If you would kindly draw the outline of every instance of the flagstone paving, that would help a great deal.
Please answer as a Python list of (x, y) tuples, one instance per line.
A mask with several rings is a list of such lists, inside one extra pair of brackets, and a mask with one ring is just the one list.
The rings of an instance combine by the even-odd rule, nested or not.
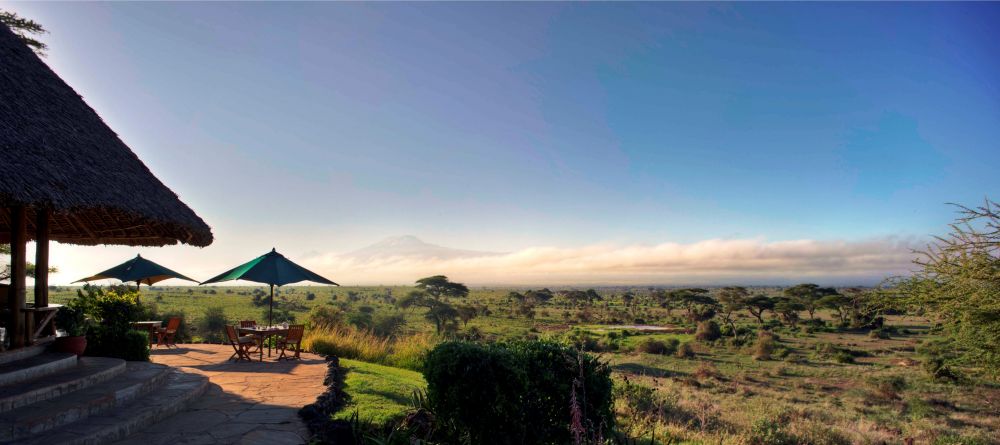
[(181, 444), (302, 444), (308, 440), (307, 429), (296, 413), (302, 406), (312, 403), (325, 390), (323, 382), (327, 369), (325, 360), (318, 355), (303, 353), (302, 360), (276, 362), (265, 353), (263, 362), (232, 362), (228, 360), (233, 351), (229, 345), (198, 344), (194, 345), (180, 345), (175, 349), (154, 348), (151, 354), (151, 361), (206, 375), (210, 381), (209, 389), (186, 410), (131, 436), (118, 444), (137, 445)]

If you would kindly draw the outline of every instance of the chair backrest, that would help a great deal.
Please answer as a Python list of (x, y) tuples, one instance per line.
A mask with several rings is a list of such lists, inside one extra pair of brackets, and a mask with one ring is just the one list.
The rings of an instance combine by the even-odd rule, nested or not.
[(298, 342), (303, 338), (304, 334), (304, 325), (292, 325), (288, 327), (288, 332), (286, 336), (286, 341), (291, 342)]
[(167, 328), (165, 328), (169, 331), (176, 331), (179, 329), (182, 319), (179, 317), (171, 317), (168, 321)]
[(234, 344), (238, 343), (239, 339), (235, 327), (227, 324), (226, 329), (227, 336), (230, 343)]
[(243, 320), (239, 322), (241, 328), (255, 328), (257, 324), (255, 320)]

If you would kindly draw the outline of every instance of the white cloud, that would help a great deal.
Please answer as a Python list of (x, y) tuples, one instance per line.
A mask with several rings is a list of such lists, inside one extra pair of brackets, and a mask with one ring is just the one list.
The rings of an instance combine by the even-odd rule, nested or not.
[(742, 239), (734, 240), (712, 239), (686, 244), (629, 245), (599, 244), (576, 248), (532, 247), (505, 254), (454, 259), (396, 256), (359, 260), (344, 255), (328, 254), (308, 259), (308, 265), (344, 284), (377, 284), (410, 283), (420, 277), (442, 273), (456, 280), (472, 284), (707, 284), (719, 283), (772, 284), (797, 282), (806, 280), (832, 284), (873, 284), (888, 276), (908, 273), (911, 268), (915, 243), (912, 239), (882, 238), (862, 241), (833, 241), (799, 240), (769, 242), (762, 239)]
[[(337, 253), (296, 255), (284, 251), (291, 259), (344, 285), (389, 284), (410, 284), (420, 277), (442, 274), (471, 285), (514, 284), (537, 285), (664, 284), (781, 284), (808, 281), (831, 285), (874, 284), (888, 276), (908, 273), (912, 268), (912, 248), (922, 246), (916, 239), (888, 237), (857, 241), (829, 241), (807, 240), (769, 241), (762, 239), (711, 239), (685, 244), (668, 242), (652, 245), (623, 245), (608, 243), (571, 248), (531, 247), (503, 254), (445, 259), (413, 256), (372, 257), (361, 260)], [(137, 253), (196, 279), (206, 279), (269, 250), (221, 243), (205, 249), (176, 246), (152, 249), (138, 249), (126, 247), (93, 247), (53, 244), (52, 261), (61, 271), (50, 280), (55, 284), (64, 284), (115, 265), (132, 257)], [(164, 284), (185, 285), (192, 283), (172, 279)]]

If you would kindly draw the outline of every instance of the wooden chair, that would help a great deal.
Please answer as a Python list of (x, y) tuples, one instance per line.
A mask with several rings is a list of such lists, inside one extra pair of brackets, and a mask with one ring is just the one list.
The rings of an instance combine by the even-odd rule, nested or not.
[[(277, 359), (278, 360), (284, 360), (300, 359), (301, 344), (304, 333), (304, 325), (291, 325), (288, 329), (288, 334), (284, 337), (279, 339), (277, 343), (277, 348), (281, 351)], [(290, 348), (295, 352), (292, 356), (286, 355), (286, 351)]]
[(234, 326), (226, 324), (226, 332), (228, 340), (234, 351), (229, 360), (233, 360), (235, 357), (237, 362), (244, 359), (252, 362), (249, 350), (255, 343), (254, 339), (249, 336), (239, 336)]
[[(239, 322), (240, 328), (256, 328), (258, 323), (254, 320), (241, 320)], [(254, 337), (256, 348), (250, 352), (257, 352), (264, 346), (257, 337)]]
[(180, 326), (182, 319), (179, 317), (171, 317), (168, 321), (166, 328), (158, 328), (156, 332), (157, 336), (157, 347), (163, 345), (169, 348), (172, 344), (176, 348), (175, 336)]

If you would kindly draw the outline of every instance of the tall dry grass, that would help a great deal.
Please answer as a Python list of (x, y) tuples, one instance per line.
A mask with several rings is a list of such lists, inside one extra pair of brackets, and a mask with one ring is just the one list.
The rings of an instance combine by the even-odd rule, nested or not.
[(427, 353), (438, 341), (433, 335), (421, 333), (392, 338), (382, 337), (368, 331), (349, 327), (340, 326), (338, 327), (308, 330), (303, 340), (303, 348), (312, 352), (328, 355), (420, 371)]

